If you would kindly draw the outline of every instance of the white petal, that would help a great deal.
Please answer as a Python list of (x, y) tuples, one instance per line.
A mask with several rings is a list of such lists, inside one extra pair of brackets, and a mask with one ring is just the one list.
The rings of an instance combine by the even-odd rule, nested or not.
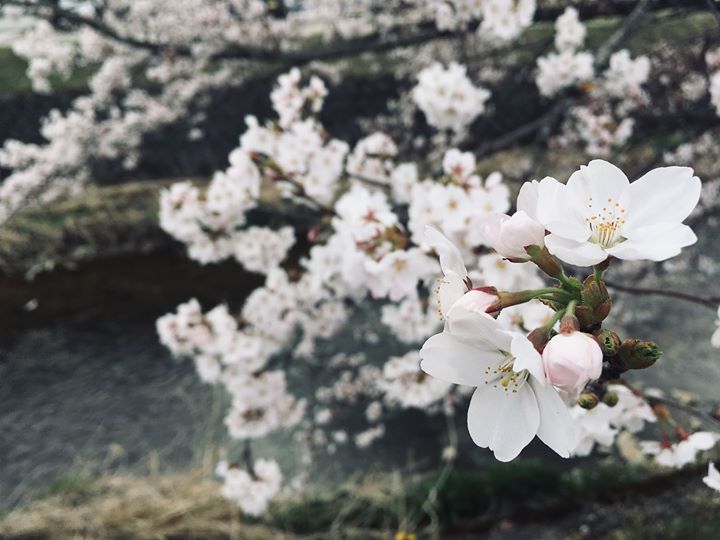
[(578, 195), (574, 193), (567, 186), (547, 177), (539, 185), (538, 217), (540, 222), (545, 226), (547, 230), (562, 237), (580, 242), (588, 239), (592, 233), (583, 212), (586, 203), (582, 201)]
[(438, 280), (436, 290), (436, 297), (438, 304), (438, 309), (441, 317), (446, 318), (450, 309), (467, 291), (467, 286), (465, 283), (464, 278), (453, 272), (447, 272), (445, 277)]
[(490, 348), (505, 351), (510, 351), (512, 336), (503, 329), (500, 323), (490, 315), (466, 309), (465, 305), (455, 304), (448, 315), (449, 327), (451, 333), (459, 338), (480, 348)]
[(524, 447), (528, 445), (536, 435), (539, 426), (540, 418), (538, 406), (534, 393), (530, 385), (524, 383), (517, 393), (504, 392), (502, 397), (504, 402), (500, 404), (499, 421), (496, 427), (490, 447), (494, 454), (496, 459), (503, 462), (507, 462), (517, 457)]
[(662, 167), (650, 171), (629, 186), (629, 191), (632, 208), (627, 214), (626, 222), (622, 232), (626, 236), (636, 228), (663, 223), (680, 223), (686, 218), (698, 203), (701, 189), (701, 183), (699, 178), (693, 176), (693, 169), (686, 167)]
[(567, 182), (568, 191), (574, 196), (576, 204), (581, 204), (580, 208), (585, 208), (592, 198), (593, 203), (598, 204), (604, 203), (609, 197), (614, 202), (618, 201), (630, 185), (628, 178), (618, 167), (604, 160), (593, 160), (586, 166), (581, 166), (580, 171), (575, 172)]
[(442, 271), (446, 276), (450, 271), (464, 278), (468, 274), (460, 252), (457, 247), (438, 230), (430, 226), (426, 226), (425, 231), (425, 240), (438, 254)]
[(499, 391), (490, 387), (484, 386), (476, 389), (472, 396), (469, 406), (467, 418), (468, 429), (473, 442), (478, 446), (484, 448), (488, 448), (492, 442), (493, 437), (500, 418), (498, 407), (498, 402), (505, 399), (504, 391)]
[(717, 480), (720, 481), (720, 470), (719, 472), (715, 465), (713, 462), (709, 463), (708, 472), (708, 476)]
[(687, 225), (670, 223), (665, 223), (636, 229), (627, 240), (607, 249), (607, 253), (620, 259), (629, 260), (643, 260), (662, 261), (679, 254), (682, 248), (695, 243), (697, 238), (693, 231)]
[(533, 390), (526, 384), (516, 393), (507, 393), (499, 387), (486, 386), (480, 387), (473, 393), (468, 412), (468, 429), (472, 439), (479, 447), (487, 447), (494, 451), (496, 459), (507, 462), (514, 459), (535, 436), (539, 423), (539, 413)]
[(442, 332), (431, 337), (427, 340), (420, 351), (421, 369), (432, 376), (449, 383), (476, 386), (483, 385), (488, 378), (485, 370), (492, 365), (502, 360), (502, 356), (496, 351), (481, 349), (462, 341), (448, 332)]
[(530, 341), (523, 334), (515, 334), (513, 337), (510, 350), (515, 359), (513, 366), (515, 372), (526, 370), (534, 377), (535, 377), (540, 385), (545, 386), (546, 382), (546, 378), (541, 355), (534, 347)]
[(522, 186), (517, 197), (516, 206), (518, 211), (523, 211), (534, 220), (538, 221), (538, 216), (537, 214), (539, 198), (539, 184), (536, 180), (532, 182), (525, 182)]
[(532, 199), (528, 197), (521, 208), (520, 203), (518, 199), (518, 210), (524, 210), (532, 217), (544, 225), (552, 221), (556, 221), (567, 215), (567, 211), (563, 212), (563, 207), (565, 204), (566, 186), (555, 179), (551, 177), (545, 177), (539, 182), (533, 182), (537, 190), (537, 196), (536, 207), (532, 209)]
[(708, 432), (697, 432), (690, 435), (688, 439), (688, 443), (689, 441), (695, 449), (700, 450), (708, 450), (714, 447), (717, 443), (720, 438), (719, 434)]
[(532, 381), (532, 385), (538, 405), (540, 414), (540, 421), (537, 435), (544, 443), (562, 457), (568, 458), (577, 445), (577, 433), (575, 422), (571, 416), (569, 409), (555, 389), (550, 385), (543, 387)]
[(599, 263), (606, 259), (608, 255), (599, 245), (588, 242), (578, 242), (561, 237), (554, 234), (551, 234), (545, 237), (545, 244), (551, 254), (556, 256), (566, 263), (578, 266), (591, 266)]

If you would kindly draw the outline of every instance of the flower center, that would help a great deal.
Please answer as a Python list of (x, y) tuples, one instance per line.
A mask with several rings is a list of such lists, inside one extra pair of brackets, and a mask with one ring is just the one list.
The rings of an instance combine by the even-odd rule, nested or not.
[(619, 202), (614, 202), (612, 198), (608, 197), (606, 201), (601, 202), (602, 207), (590, 197), (588, 201), (588, 214), (585, 219), (591, 229), (591, 234), (590, 241), (605, 248), (611, 247), (625, 240), (619, 233), (620, 230), (625, 223), (625, 214), (626, 210), (621, 206)]
[(506, 394), (512, 393), (516, 393), (528, 379), (529, 374), (527, 370), (522, 370), (516, 373), (513, 369), (515, 358), (509, 353), (505, 351), (498, 351), (503, 355), (503, 359), (499, 363), (489, 366), (485, 370), (485, 384), (488, 385), (492, 384), (492, 388), (502, 388)]

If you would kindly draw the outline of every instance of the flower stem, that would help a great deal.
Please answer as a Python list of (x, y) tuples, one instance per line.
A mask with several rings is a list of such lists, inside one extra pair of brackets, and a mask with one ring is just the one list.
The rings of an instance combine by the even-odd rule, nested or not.
[(582, 289), (581, 285), (577, 281), (570, 278), (563, 272), (556, 276), (557, 280), (558, 279), (564, 288), (569, 291), (577, 291)]

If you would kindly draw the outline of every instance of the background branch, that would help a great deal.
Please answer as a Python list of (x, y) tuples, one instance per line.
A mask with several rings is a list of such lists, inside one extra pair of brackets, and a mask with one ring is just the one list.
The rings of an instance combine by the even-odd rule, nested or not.
[(607, 287), (630, 294), (637, 295), (652, 295), (663, 296), (680, 299), (686, 301), (695, 303), (717, 310), (720, 305), (720, 297), (705, 297), (671, 289), (644, 287), (628, 286), (606, 281)]

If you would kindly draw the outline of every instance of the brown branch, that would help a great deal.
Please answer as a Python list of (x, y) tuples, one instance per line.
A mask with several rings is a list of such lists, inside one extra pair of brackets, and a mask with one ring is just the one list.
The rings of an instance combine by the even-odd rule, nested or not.
[(663, 398), (646, 396), (642, 395), (651, 407), (655, 404), (660, 404), (679, 410), (696, 417), (707, 421), (708, 420), (718, 426), (720, 426), (720, 419), (712, 412), (699, 409), (690, 405), (686, 405), (681, 403)]
[(608, 288), (634, 295), (650, 295), (665, 296), (703, 305), (716, 311), (720, 305), (720, 297), (704, 297), (676, 290), (660, 288), (652, 288), (629, 286), (608, 282), (605, 282)]
[[(247, 60), (294, 65), (303, 65), (313, 61), (329, 61), (356, 56), (365, 53), (379, 53), (424, 44), (435, 40), (454, 39), (476, 30), (480, 21), (473, 21), (467, 28), (456, 31), (442, 31), (437, 29), (434, 19), (411, 25), (400, 25), (381, 31), (376, 31), (363, 36), (310, 48), (305, 50), (287, 51), (236, 44), (214, 53), (211, 58), (220, 60), (225, 59)], [(193, 56), (192, 48), (183, 45), (154, 42), (123, 34), (96, 18), (86, 18), (69, 9), (63, 8), (56, 2), (49, 1), (34, 3), (23, 0), (0, 0), (0, 6), (9, 5), (23, 7), (31, 11), (34, 16), (46, 18), (55, 26), (66, 24), (72, 27), (85, 26), (114, 41), (157, 54), (169, 51), (178, 56)], [(626, 35), (650, 6), (659, 7), (675, 6), (692, 11), (694, 6), (684, 6), (682, 2), (670, 0), (640, 0), (627, 17), (623, 25), (610, 39), (599, 55), (608, 54)], [(580, 8), (581, 16), (585, 19), (599, 16), (626, 15), (631, 4), (627, 1), (617, 0)], [(541, 8), (536, 11), (535, 22), (555, 20), (563, 10), (559, 8)]]

